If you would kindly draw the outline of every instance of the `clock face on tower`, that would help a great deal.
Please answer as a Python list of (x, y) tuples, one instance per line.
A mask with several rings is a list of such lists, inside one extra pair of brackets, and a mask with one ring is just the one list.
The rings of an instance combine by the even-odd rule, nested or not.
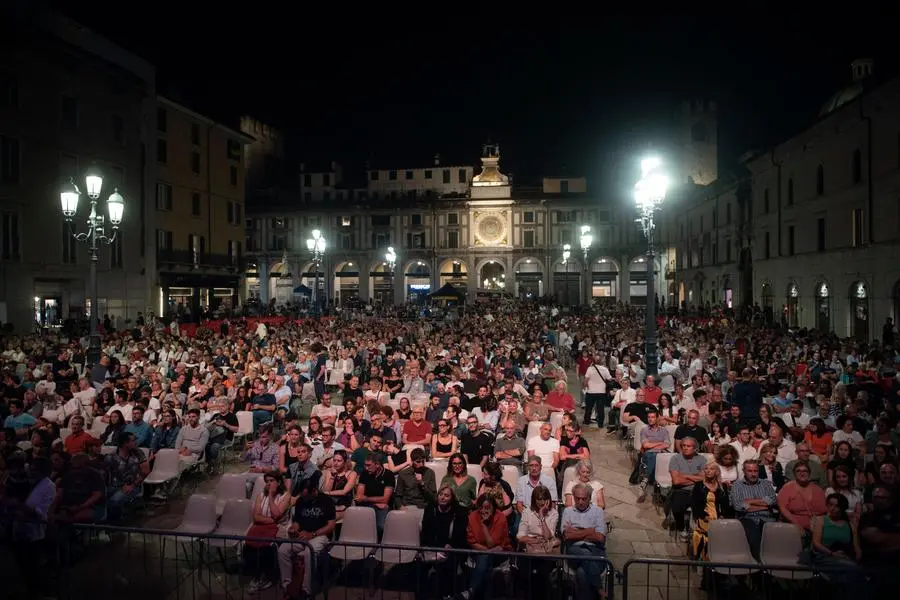
[(490, 246), (495, 245), (503, 245), (507, 243), (507, 234), (504, 214), (500, 213), (476, 213), (476, 245)]

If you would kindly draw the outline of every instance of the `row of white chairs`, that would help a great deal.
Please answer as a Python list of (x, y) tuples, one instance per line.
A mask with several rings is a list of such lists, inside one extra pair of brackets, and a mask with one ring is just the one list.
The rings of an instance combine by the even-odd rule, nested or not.
[[(772, 577), (783, 579), (803, 580), (812, 578), (814, 574), (801, 563), (802, 539), (796, 527), (789, 523), (772, 522), (764, 524), (760, 552), (760, 561), (754, 559), (742, 524), (736, 519), (717, 519), (710, 521), (709, 528), (708, 556), (711, 563), (743, 565), (772, 565), (784, 567), (798, 567), (798, 570), (776, 569), (768, 572)], [(721, 568), (715, 569), (726, 575), (745, 575), (758, 572), (759, 568), (748, 568)]]

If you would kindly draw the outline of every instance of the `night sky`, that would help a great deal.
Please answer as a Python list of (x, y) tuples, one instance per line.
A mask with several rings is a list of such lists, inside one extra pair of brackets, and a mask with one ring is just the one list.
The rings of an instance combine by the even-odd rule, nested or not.
[(161, 91), (216, 119), (233, 119), (243, 113), (255, 115), (291, 133), (293, 155), (310, 161), (334, 159), (349, 165), (369, 160), (373, 166), (425, 166), (438, 151), (445, 162), (476, 163), (481, 144), (489, 138), (501, 144), (504, 170), (526, 179), (557, 173), (586, 174), (601, 182), (635, 161), (633, 157), (662, 137), (681, 99), (705, 97), (719, 101), (721, 155), (725, 160), (793, 134), (812, 122), (825, 99), (850, 80), (849, 62), (857, 57), (874, 56), (876, 73), (895, 72), (890, 46), (899, 18), (857, 19), (858, 30), (850, 29), (846, 16), (784, 19), (774, 24), (736, 10), (734, 16), (715, 19), (611, 17), (569, 14), (564, 18), (483, 10), (450, 17), (451, 10), (420, 4), (421, 20), (410, 20), (408, 11), (383, 5), (378, 14), (364, 14), (348, 7), (342, 15), (294, 8), (251, 11), (258, 3), (221, 4), (218, 12), (191, 12), (183, 2), (158, 1), (136, 13), (133, 3), (56, 2), (68, 15), (157, 65)]

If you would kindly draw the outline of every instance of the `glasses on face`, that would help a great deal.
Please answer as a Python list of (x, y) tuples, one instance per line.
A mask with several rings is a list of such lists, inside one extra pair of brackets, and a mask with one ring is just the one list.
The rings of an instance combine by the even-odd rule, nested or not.
[(452, 466), (463, 466), (464, 464), (464, 463), (457, 461), (451, 463)]

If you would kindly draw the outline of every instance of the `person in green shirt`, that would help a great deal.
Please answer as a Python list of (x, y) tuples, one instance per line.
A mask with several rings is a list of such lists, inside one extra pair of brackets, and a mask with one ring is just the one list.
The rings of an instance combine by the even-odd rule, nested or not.
[(376, 434), (372, 434), (364, 444), (353, 452), (351, 456), (351, 460), (354, 471), (359, 475), (363, 474), (366, 457), (373, 453), (378, 454), (382, 459), (382, 463), (386, 463), (387, 459), (385, 454), (382, 451), (382, 439), (380, 435)]
[(448, 485), (452, 488), (460, 505), (466, 508), (470, 508), (474, 502), (476, 497), (477, 487), (476, 480), (472, 476), (468, 474), (466, 460), (463, 454), (459, 453), (454, 453), (449, 460), (449, 473), (441, 480), (441, 486)]

